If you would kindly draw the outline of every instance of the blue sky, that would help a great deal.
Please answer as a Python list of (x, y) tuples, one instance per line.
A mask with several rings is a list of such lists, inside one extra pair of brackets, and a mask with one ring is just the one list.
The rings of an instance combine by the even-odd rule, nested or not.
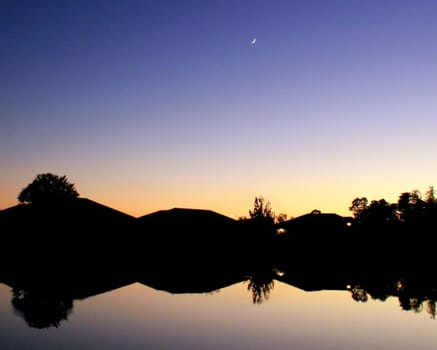
[(203, 1), (3, 1), (0, 7), (0, 161), (0, 209), (15, 204), (17, 193), (39, 173), (50, 172), (68, 176), (82, 195), (135, 215), (177, 206), (213, 209), (228, 215), (246, 215), (255, 195), (262, 195), (271, 201), (274, 210), (296, 216), (314, 209), (347, 214), (347, 208), (356, 196), (395, 201), (400, 192), (417, 189), (424, 191), (436, 182), (437, 166), (433, 160), (437, 149), (435, 138), (437, 98), (437, 2), (431, 1)]

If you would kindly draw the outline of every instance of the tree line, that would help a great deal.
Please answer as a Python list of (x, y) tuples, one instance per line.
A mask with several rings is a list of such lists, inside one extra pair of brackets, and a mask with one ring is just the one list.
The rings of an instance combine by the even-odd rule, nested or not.
[(412, 226), (421, 226), (429, 224), (437, 218), (437, 200), (435, 196), (434, 186), (430, 186), (423, 198), (419, 190), (415, 190), (401, 193), (396, 203), (390, 203), (384, 199), (374, 200), (370, 201), (365, 197), (358, 197), (353, 200), (349, 209), (352, 213), (357, 224), (367, 226), (383, 226), (401, 224)]
[[(434, 187), (430, 186), (422, 198), (420, 191), (416, 190), (401, 193), (396, 203), (391, 203), (384, 199), (374, 200), (369, 201), (366, 197), (358, 197), (353, 200), (349, 209), (352, 213), (356, 224), (363, 226), (379, 227), (401, 224), (413, 226), (420, 226), (427, 225), (434, 221), (437, 216), (437, 201)], [(50, 173), (37, 174), (32, 182), (28, 185), (19, 193), (18, 198), (19, 203), (26, 204), (38, 204), (62, 200), (68, 200), (73, 199), (79, 196), (74, 184), (70, 182), (65, 175), (61, 176)], [(239, 221), (252, 221), (264, 226), (269, 226), (286, 221), (288, 218), (286, 214), (282, 213), (278, 215), (275, 214), (269, 201), (265, 200), (263, 196), (257, 196), (254, 200), (253, 208), (249, 212), (249, 217), (240, 217)]]

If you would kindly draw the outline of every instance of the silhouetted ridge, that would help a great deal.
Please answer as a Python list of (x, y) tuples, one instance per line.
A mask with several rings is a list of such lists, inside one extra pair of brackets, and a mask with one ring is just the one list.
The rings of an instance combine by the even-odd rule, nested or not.
[(216, 240), (227, 240), (230, 236), (234, 236), (239, 226), (238, 221), (209, 210), (195, 209), (174, 208), (174, 209), (158, 211), (144, 216), (137, 219), (137, 227), (140, 232), (147, 237), (158, 241), (170, 243), (170, 241), (182, 243), (197, 243), (197, 247), (207, 241), (213, 242)]
[(18, 205), (7, 209), (0, 213), (0, 228), (2, 235), (2, 245), (9, 247), (14, 247), (22, 252), (19, 261), (13, 258), (14, 254), (10, 249), (0, 257), (0, 261), (7, 265), (15, 264), (14, 269), (21, 269), (23, 273), (30, 274), (35, 270), (58, 265), (57, 269), (67, 269), (78, 274), (102, 273), (106, 270), (118, 270), (127, 264), (128, 251), (131, 243), (129, 237), (135, 218), (119, 211), (85, 198), (76, 198), (68, 200), (39, 204)]
[(202, 209), (180, 208), (174, 208), (167, 210), (162, 210), (151, 213), (138, 218), (139, 222), (158, 222), (161, 220), (166, 220), (170, 218), (181, 221), (187, 221), (196, 222), (200, 225), (207, 223), (217, 222), (215, 223), (234, 223), (237, 221), (227, 216), (218, 213), (211, 210)]
[(76, 221), (88, 221), (88, 223), (99, 221), (103, 223), (112, 222), (125, 223), (136, 219), (132, 216), (109, 207), (86, 198), (77, 198), (72, 200), (56, 202), (51, 204), (44, 205), (32, 204), (20, 204), (0, 211), (0, 224), (10, 224), (22, 222), (27, 219), (40, 217), (44, 219), (60, 221), (57, 219), (70, 219)]
[(87, 218), (97, 220), (109, 220), (112, 222), (129, 222), (134, 220), (135, 218), (130, 215), (97, 202), (91, 200), (87, 198), (77, 198), (72, 207), (73, 210), (77, 210), (76, 213), (78, 214), (82, 214), (83, 218)]
[(322, 230), (326, 232), (326, 230), (344, 230), (348, 228), (348, 222), (350, 225), (353, 221), (353, 218), (349, 217), (344, 217), (334, 213), (319, 213), (315, 214), (309, 213), (289, 220), (279, 224), (277, 226), (291, 231), (294, 230)]

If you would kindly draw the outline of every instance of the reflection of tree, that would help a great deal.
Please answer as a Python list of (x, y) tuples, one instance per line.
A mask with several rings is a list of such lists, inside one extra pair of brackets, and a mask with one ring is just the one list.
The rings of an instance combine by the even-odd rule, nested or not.
[(30, 327), (42, 329), (52, 327), (59, 327), (62, 320), (67, 320), (68, 316), (72, 311), (73, 303), (72, 299), (62, 298), (56, 298), (46, 297), (42, 295), (29, 293), (27, 291), (20, 289), (13, 289), (13, 294), (12, 303), (16, 311), (16, 314), (24, 318), (27, 323)]
[(418, 299), (420, 298), (410, 296), (408, 295), (403, 294), (399, 296), (399, 302), (402, 309), (406, 311), (410, 311), (411, 310), (417, 313), (421, 312), (423, 308), (422, 304), (423, 300)]
[(248, 281), (249, 281), (247, 289), (252, 292), (252, 300), (254, 304), (260, 304), (269, 299), (270, 292), (274, 287), (274, 279), (273, 281), (274, 274), (272, 270), (267, 270), (265, 271), (258, 271), (250, 276)]
[(399, 302), (402, 309), (406, 311), (413, 311), (419, 314), (424, 308), (428, 314), (430, 314), (431, 318), (434, 319), (436, 318), (436, 301), (432, 299), (425, 299), (417, 297), (405, 295), (399, 295)]
[(420, 313), (424, 310), (430, 315), (432, 319), (436, 318), (437, 311), (436, 298), (436, 288), (432, 286), (428, 286), (424, 287), (419, 284), (401, 279), (399, 281), (392, 283), (378, 283), (368, 282), (365, 287), (357, 283), (354, 287), (348, 286), (350, 292), (353, 299), (358, 302), (367, 302), (370, 296), (374, 300), (378, 300), (383, 301), (387, 300), (390, 296), (398, 298), (399, 304), (401, 309), (407, 311), (412, 311), (416, 313)]
[(426, 303), (426, 311), (430, 314), (432, 319), (435, 319), (436, 317), (436, 301), (434, 300), (427, 300)]
[(368, 296), (366, 290), (365, 290), (359, 286), (356, 286), (352, 288), (351, 289), (352, 298), (356, 301), (363, 302), (367, 302), (368, 298)]

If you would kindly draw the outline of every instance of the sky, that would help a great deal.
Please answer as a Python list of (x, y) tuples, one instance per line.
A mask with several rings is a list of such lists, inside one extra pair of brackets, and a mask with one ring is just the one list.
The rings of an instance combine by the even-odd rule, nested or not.
[(210, 209), (229, 216), (247, 216), (256, 196), (263, 196), (276, 212), (295, 217), (314, 210), (350, 215), (348, 208), (356, 196), (397, 202), (400, 193), (417, 189), (424, 193), (430, 186), (437, 185), (437, 2), (421, 0), (319, 0), (263, 0), (173, 0), (148, 1), (112, 0), (2, 0), (0, 6), (0, 210), (17, 204), (17, 195), (39, 173), (66, 175), (80, 195), (135, 216), (176, 207)]

